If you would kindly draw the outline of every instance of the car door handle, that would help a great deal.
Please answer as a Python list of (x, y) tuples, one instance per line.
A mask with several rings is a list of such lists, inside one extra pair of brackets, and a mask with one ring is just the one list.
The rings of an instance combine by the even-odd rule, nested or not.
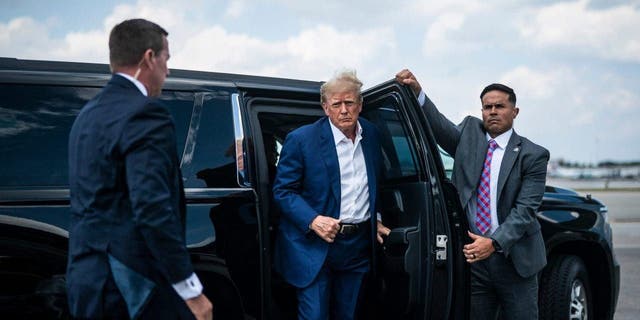
[(417, 227), (413, 226), (411, 227), (407, 227), (395, 228), (391, 230), (386, 240), (385, 239), (385, 244), (391, 245), (404, 244), (408, 244), (409, 241), (408, 238), (409, 233), (417, 231)]

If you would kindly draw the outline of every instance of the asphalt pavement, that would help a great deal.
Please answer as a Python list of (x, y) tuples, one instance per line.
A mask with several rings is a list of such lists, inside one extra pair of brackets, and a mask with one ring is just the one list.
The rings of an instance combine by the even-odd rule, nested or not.
[(635, 320), (640, 318), (640, 247), (634, 248), (620, 248), (615, 249), (616, 255), (621, 267), (621, 277), (620, 281), (621, 285), (616, 312), (614, 319), (619, 320)]

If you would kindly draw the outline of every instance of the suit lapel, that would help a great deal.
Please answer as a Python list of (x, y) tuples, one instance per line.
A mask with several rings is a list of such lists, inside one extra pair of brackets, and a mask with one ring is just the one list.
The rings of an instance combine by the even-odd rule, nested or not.
[(332, 193), (334, 196), (337, 203), (340, 203), (340, 195), (341, 191), (340, 182), (340, 172), (337, 154), (335, 146), (335, 142), (331, 130), (328, 118), (325, 117), (323, 121), (319, 125), (320, 135), (319, 144), (319, 148), (325, 165), (326, 171), (317, 174), (321, 174), (328, 175)]
[(498, 179), (497, 192), (497, 196), (496, 198), (499, 204), (499, 199), (507, 179), (517, 159), (520, 152), (521, 139), (514, 131), (505, 149), (501, 165)]
[(470, 159), (468, 167), (470, 174), (468, 180), (471, 184), (469, 189), (466, 194), (464, 203), (462, 203), (462, 206), (465, 207), (469, 204), (467, 203), (472, 200), (472, 196), (474, 192), (478, 187), (484, 165), (485, 160), (488, 147), (488, 142), (485, 137), (484, 132), (481, 138), (475, 145), (476, 150), (469, 155), (474, 159)]
[(362, 137), (361, 144), (366, 167), (368, 183), (369, 194), (370, 204), (370, 210), (372, 213), (376, 210), (374, 201), (376, 198), (377, 184), (376, 173), (375, 152), (374, 148), (375, 144), (372, 140), (374, 136), (370, 136), (366, 133), (369, 132), (363, 127)]

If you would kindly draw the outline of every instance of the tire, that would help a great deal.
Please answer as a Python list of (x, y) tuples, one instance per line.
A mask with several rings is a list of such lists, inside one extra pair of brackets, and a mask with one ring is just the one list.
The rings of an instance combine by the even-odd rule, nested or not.
[(562, 320), (566, 319), (577, 320), (582, 320), (593, 319), (593, 309), (591, 289), (587, 270), (583, 262), (579, 257), (570, 255), (560, 255), (551, 259), (549, 264), (544, 269), (540, 280), (539, 297), (539, 311), (540, 319), (547, 320)]

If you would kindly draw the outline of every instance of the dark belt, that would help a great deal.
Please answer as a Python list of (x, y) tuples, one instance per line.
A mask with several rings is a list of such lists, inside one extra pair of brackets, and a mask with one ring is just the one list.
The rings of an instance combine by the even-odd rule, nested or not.
[(365, 221), (358, 223), (354, 224), (348, 223), (340, 223), (340, 228), (338, 232), (340, 234), (346, 235), (350, 235), (355, 233), (362, 229), (366, 229), (370, 223), (370, 220), (365, 220)]

